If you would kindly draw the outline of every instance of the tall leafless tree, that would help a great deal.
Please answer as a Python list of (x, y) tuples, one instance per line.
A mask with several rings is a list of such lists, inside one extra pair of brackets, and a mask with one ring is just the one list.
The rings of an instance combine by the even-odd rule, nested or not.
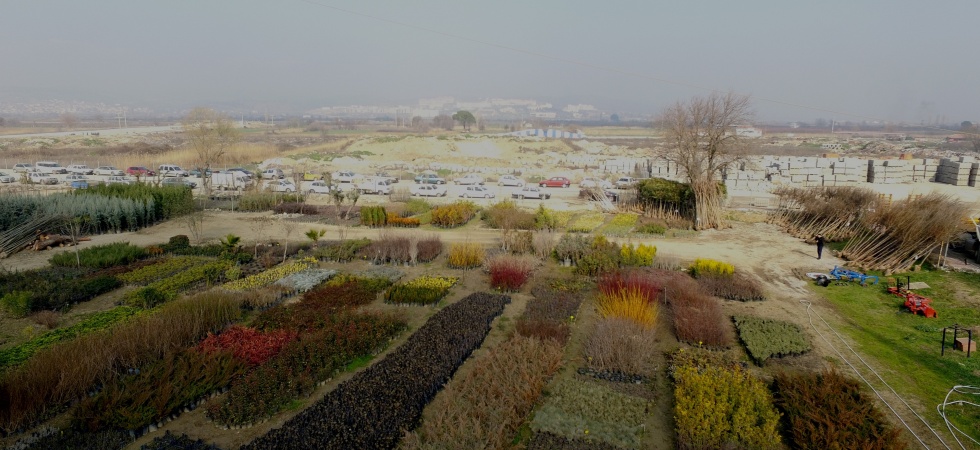
[(211, 192), (211, 180), (207, 175), (213, 166), (222, 160), (239, 140), (239, 131), (228, 117), (209, 108), (198, 107), (194, 109), (185, 117), (183, 122), (184, 132), (190, 144), (195, 151), (198, 169), (202, 175), (202, 186), (206, 198), (210, 198)]
[(697, 229), (715, 228), (722, 225), (720, 180), (722, 171), (742, 157), (745, 149), (734, 127), (746, 123), (750, 116), (748, 97), (734, 93), (716, 94), (705, 97), (695, 97), (685, 103), (679, 102), (667, 108), (662, 114), (660, 121), (666, 141), (665, 158), (675, 163), (687, 178), (694, 192), (696, 211), (695, 225)]

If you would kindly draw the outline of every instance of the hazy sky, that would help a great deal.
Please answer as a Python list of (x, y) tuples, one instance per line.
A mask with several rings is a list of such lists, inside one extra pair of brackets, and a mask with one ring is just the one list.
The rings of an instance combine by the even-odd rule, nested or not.
[[(980, 118), (980, 0), (925, 1), (921, 0), (717, 1), (495, 1), (393, 0), (349, 1), (311, 0), (246, 1), (174, 0), (141, 1), (9, 0), (0, 6), (0, 95), (53, 93), (65, 98), (174, 106), (238, 104), (295, 111), (318, 106), (356, 104), (412, 104), (419, 98), (449, 95), (466, 101), (494, 97), (532, 98), (557, 104), (589, 103), (607, 111), (658, 113), (666, 104), (708, 93), (699, 87), (752, 94), (754, 108), (762, 119), (868, 118), (920, 122), (944, 115), (950, 123)], [(553, 55), (557, 61), (533, 54)]]

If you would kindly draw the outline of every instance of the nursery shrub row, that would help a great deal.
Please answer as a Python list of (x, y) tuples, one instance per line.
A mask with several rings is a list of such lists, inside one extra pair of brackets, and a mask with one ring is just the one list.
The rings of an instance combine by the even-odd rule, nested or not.
[(583, 214), (572, 221), (568, 226), (567, 231), (577, 233), (590, 233), (596, 229), (604, 223), (605, 217), (602, 213), (594, 212), (589, 212)]
[(393, 212), (388, 212), (386, 216), (386, 221), (388, 226), (394, 227), (405, 228), (415, 228), (420, 227), (421, 223), (420, 219), (412, 217), (402, 217), (398, 214)]
[(68, 327), (56, 329), (16, 346), (0, 350), (0, 368), (17, 365), (23, 362), (39, 351), (57, 343), (78, 337), (85, 334), (104, 329), (136, 314), (141, 309), (122, 306), (105, 311), (93, 313), (80, 322)]
[(729, 321), (725, 316), (718, 301), (705, 294), (696, 281), (683, 273), (674, 272), (658, 271), (656, 276), (663, 281), (666, 291), (666, 297), (671, 309), (675, 334), (678, 340), (695, 345), (717, 348), (729, 347), (733, 338)]
[(124, 301), (127, 305), (136, 307), (149, 308), (174, 298), (181, 292), (191, 288), (198, 284), (204, 282), (210, 285), (218, 282), (233, 264), (227, 260), (216, 260), (197, 265), (154, 282), (148, 285), (126, 293)]
[(455, 285), (458, 281), (458, 277), (433, 276), (421, 276), (404, 284), (392, 286), (385, 294), (385, 302), (395, 304), (416, 304), (429, 305), (437, 303), (447, 295), (451, 287)]
[(394, 448), (405, 431), (416, 428), (423, 409), (470, 354), (482, 343), (495, 317), (502, 313), (504, 307), (511, 299), (506, 296), (476, 293), (437, 312), (403, 344), (382, 360), (364, 370), (329, 393), (325, 397), (278, 428), (246, 445), (243, 449), (311, 448), (334, 449), (366, 448), (375, 449)]
[(457, 269), (470, 269), (478, 267), (483, 263), (485, 256), (485, 252), (481, 244), (468, 242), (466, 243), (451, 243), (447, 258), (449, 267)]
[(511, 443), (519, 428), (535, 404), (548, 380), (560, 366), (563, 349), (562, 344), (552, 340), (545, 341), (521, 336), (515, 336), (476, 359), (473, 370), (464, 377), (453, 378), (444, 391), (428, 408), (432, 413), (416, 431), (407, 435), (401, 447), (407, 449), (446, 448), (505, 448)]
[(598, 322), (585, 344), (584, 351), (588, 368), (600, 373), (630, 375), (651, 376), (653, 369), (651, 365), (656, 352), (655, 335), (655, 330), (644, 326), (634, 321), (620, 317), (605, 317)]
[(765, 294), (759, 282), (755, 279), (743, 274), (737, 273), (728, 276), (708, 275), (703, 275), (698, 277), (698, 282), (707, 293), (711, 295), (730, 300), (743, 301), (761, 301), (766, 299)]
[(519, 208), (513, 200), (508, 199), (493, 204), (486, 208), (482, 214), (482, 219), (488, 227), (500, 229), (511, 229), (532, 230), (538, 228), (535, 221), (535, 214)]
[(219, 353), (229, 350), (235, 358), (251, 366), (256, 366), (261, 364), (278, 354), (285, 346), (297, 338), (297, 332), (290, 330), (277, 330), (262, 332), (255, 329), (238, 325), (234, 325), (218, 334), (209, 333), (198, 346), (198, 350), (206, 354)]
[(276, 286), (280, 286), (284, 289), (291, 292), (306, 292), (327, 280), (336, 275), (338, 271), (323, 269), (311, 268), (286, 276), (272, 284)]
[(49, 263), (54, 266), (73, 267), (77, 265), (90, 268), (100, 269), (129, 264), (149, 255), (143, 247), (131, 245), (127, 242), (122, 242), (95, 246), (80, 250), (77, 255), (73, 250), (60, 253), (50, 258)]
[(280, 353), (233, 383), (227, 395), (222, 399), (210, 402), (207, 407), (207, 416), (220, 425), (248, 425), (275, 414), (297, 398), (309, 395), (319, 383), (329, 378), (356, 358), (380, 351), (405, 325), (389, 316), (341, 312), (326, 317), (317, 329), (302, 334), (294, 341), (285, 346)]
[(628, 234), (636, 225), (639, 215), (632, 213), (620, 213), (622, 214), (617, 214), (606, 224), (601, 228), (600, 233), (611, 236), (622, 236)]
[(12, 277), (14, 282), (4, 286), (7, 292), (0, 295), (0, 305), (10, 314), (16, 317), (25, 317), (33, 311), (50, 310), (64, 310), (74, 304), (84, 302), (120, 287), (122, 284), (116, 277), (103, 275), (87, 275), (86, 270), (71, 270), (43, 269), (34, 273), (43, 275), (38, 276)]
[(163, 436), (159, 436), (155, 438), (150, 442), (140, 447), (140, 450), (222, 450), (214, 445), (205, 443), (203, 440), (193, 440), (185, 434), (177, 435), (173, 434), (168, 430)]
[(362, 206), (360, 209), (360, 223), (365, 226), (372, 227), (383, 227), (387, 224), (388, 216), (384, 206)]
[(898, 431), (876, 406), (874, 399), (863, 392), (858, 381), (849, 378), (836, 371), (829, 370), (818, 373), (780, 373), (775, 376), (775, 388), (778, 406), (784, 411), (788, 420), (788, 438), (793, 448), (808, 449), (855, 448), (894, 450), (907, 448)]
[(698, 258), (692, 264), (689, 268), (689, 272), (692, 276), (697, 278), (703, 276), (731, 276), (734, 272), (734, 266), (730, 264), (723, 262), (710, 259)]
[(801, 327), (795, 324), (778, 320), (747, 316), (735, 316), (734, 321), (739, 337), (745, 345), (749, 355), (761, 366), (768, 358), (802, 354), (809, 351), (811, 347)]
[(313, 255), (320, 259), (331, 261), (347, 262), (353, 260), (361, 249), (370, 245), (371, 241), (366, 238), (330, 242), (320, 246), (313, 251)]
[(615, 446), (619, 448), (639, 448), (644, 432), (644, 426), (651, 407), (651, 401), (618, 393), (609, 388), (594, 383), (571, 379), (563, 379), (550, 389), (546, 401), (535, 414), (530, 427), (536, 433), (550, 433), (570, 439), (584, 439), (590, 442), (597, 442)]
[(289, 275), (300, 272), (309, 268), (316, 263), (316, 259), (312, 258), (305, 258), (301, 260), (286, 262), (263, 272), (237, 280), (226, 283), (222, 286), (225, 289), (233, 291), (242, 291), (268, 285)]
[[(671, 375), (675, 382), (675, 397), (674, 416), (679, 449), (729, 448), (782, 449), (780, 436), (778, 432), (780, 415), (773, 406), (772, 396), (763, 382), (757, 379), (736, 364), (717, 365), (705, 364), (695, 355), (682, 355), (682, 351), (671, 355)], [(699, 349), (688, 353), (698, 353)]]
[(195, 349), (171, 352), (161, 359), (140, 370), (138, 374), (127, 376), (107, 386), (96, 395), (83, 399), (74, 411), (74, 422), (76, 427), (91, 431), (107, 429), (138, 430), (141, 435), (144, 428), (184, 408), (188, 408), (198, 399), (226, 385), (235, 377), (245, 373), (246, 363), (233, 356), (230, 351), (206, 352)]
[(429, 262), (436, 258), (442, 252), (442, 243), (440, 238), (434, 235), (418, 239), (413, 238), (407, 235), (384, 235), (372, 242), (361, 251), (363, 257), (377, 263), (389, 263), (400, 264), (404, 263)]
[(193, 256), (177, 256), (164, 259), (158, 262), (118, 276), (119, 279), (128, 284), (144, 285), (157, 281), (193, 267), (205, 264), (212, 260), (208, 258)]
[(570, 335), (569, 323), (573, 321), (582, 300), (582, 295), (574, 291), (563, 291), (552, 289), (542, 286), (535, 286), (532, 290), (533, 299), (529, 300), (524, 313), (516, 322), (516, 332), (522, 336), (535, 337), (543, 340), (552, 339), (564, 344)]
[(472, 201), (457, 201), (448, 205), (442, 205), (432, 208), (431, 213), (432, 218), (431, 223), (436, 226), (446, 228), (454, 228), (464, 225), (472, 219), (478, 210), (477, 206)]
[(0, 408), (0, 429), (9, 433), (42, 418), (48, 410), (79, 398), (98, 384), (107, 384), (115, 380), (120, 372), (130, 368), (139, 368), (158, 360), (170, 352), (190, 346), (210, 331), (215, 331), (240, 317), (240, 299), (234, 294), (210, 291), (166, 304), (158, 310), (118, 324), (106, 330), (91, 332), (69, 341), (58, 343), (38, 352), (23, 364), (0, 375), (0, 397), (8, 402), (6, 408)]
[(73, 191), (76, 196), (85, 197), (91, 196), (129, 199), (144, 203), (150, 206), (154, 214), (154, 220), (161, 220), (173, 218), (193, 211), (195, 207), (192, 191), (181, 186), (155, 186), (143, 183), (129, 184), (102, 184), (91, 186), (87, 189), (81, 189)]
[(364, 278), (340, 275), (327, 282), (303, 294), (301, 301), (293, 304), (272, 308), (259, 314), (253, 322), (254, 327), (265, 330), (286, 329), (299, 331), (316, 330), (328, 325), (330, 317), (340, 310), (365, 305), (373, 301), (379, 292), (390, 284), (388, 280), (380, 278)]

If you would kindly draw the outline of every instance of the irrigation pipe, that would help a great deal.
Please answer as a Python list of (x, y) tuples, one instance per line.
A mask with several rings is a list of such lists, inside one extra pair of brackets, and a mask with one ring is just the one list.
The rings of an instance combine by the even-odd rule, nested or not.
[(980, 408), (980, 404), (974, 403), (964, 400), (949, 401), (949, 397), (955, 392), (960, 394), (969, 395), (975, 395), (980, 396), (980, 387), (962, 385), (958, 385), (949, 390), (942, 404), (937, 405), (937, 411), (944, 421), (950, 432), (961, 448), (966, 448), (957, 436), (957, 432), (961, 434), (974, 443), (980, 446), (980, 442), (974, 439), (951, 423), (947, 418), (945, 410), (947, 405), (968, 405)]
[(901, 401), (939, 440), (947, 450), (952, 450), (935, 430), (920, 416), (905, 401), (843, 338), (834, 328), (815, 311), (812, 311), (812, 305), (810, 301), (806, 300), (800, 300), (800, 303), (806, 306), (806, 310), (811, 327), (838, 355), (894, 414), (905, 427), (916, 439), (924, 448), (929, 449), (929, 447), (922, 439), (919, 435), (914, 432), (908, 424), (888, 402), (883, 398), (881, 394), (858, 370), (831, 341), (824, 336), (817, 328), (813, 322), (812, 316), (816, 315), (861, 362)]

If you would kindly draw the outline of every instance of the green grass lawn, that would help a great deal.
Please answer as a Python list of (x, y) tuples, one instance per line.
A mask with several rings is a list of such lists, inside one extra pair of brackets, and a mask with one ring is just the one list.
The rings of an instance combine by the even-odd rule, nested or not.
[[(980, 385), (980, 354), (974, 354), (967, 359), (964, 352), (953, 351), (948, 335), (946, 356), (940, 356), (942, 329), (957, 324), (970, 327), (980, 326), (980, 308), (975, 303), (980, 296), (980, 275), (928, 270), (909, 274), (912, 281), (924, 281), (931, 287), (916, 292), (932, 299), (932, 307), (938, 311), (938, 318), (927, 318), (909, 313), (903, 306), (904, 300), (886, 291), (887, 278), (883, 276), (881, 284), (861, 287), (855, 283), (847, 286), (814, 287), (815, 291), (826, 297), (839, 312), (841, 318), (834, 326), (856, 343), (855, 347), (896, 391), (916, 407), (916, 412), (923, 416), (947, 439), (948, 433), (935, 408), (954, 385)], [(980, 409), (956, 407), (947, 409), (947, 414), (955, 425), (980, 441)], [(904, 281), (906, 273), (896, 276)]]

